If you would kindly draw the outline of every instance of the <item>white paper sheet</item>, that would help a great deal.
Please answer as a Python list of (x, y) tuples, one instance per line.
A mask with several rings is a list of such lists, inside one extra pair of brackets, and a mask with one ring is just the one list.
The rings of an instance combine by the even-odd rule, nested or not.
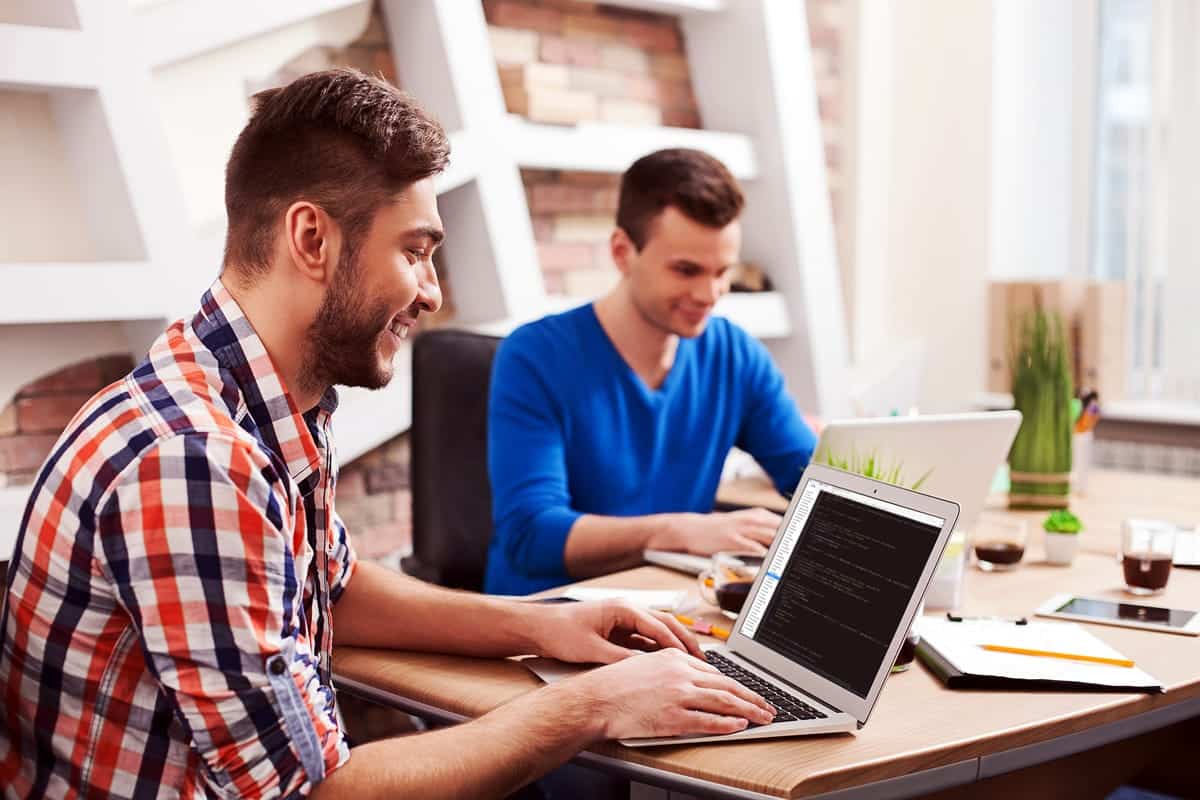
[(672, 611), (679, 607), (688, 594), (684, 591), (654, 590), (618, 588), (572, 587), (563, 592), (563, 596), (582, 601), (617, 599), (624, 600), (639, 608)]
[(574, 664), (543, 657), (534, 657), (521, 659), (521, 663), (535, 675), (545, 683), (553, 683), (568, 678), (592, 668), (592, 665), (586, 665)]
[(1051, 657), (1004, 653), (985, 650), (979, 645), (988, 644), (1121, 659), (1126, 657), (1080, 626), (1073, 623), (1033, 622), (1023, 625), (1001, 620), (968, 620), (953, 622), (943, 618), (922, 617), (916, 629), (952, 665), (965, 674), (1008, 677), (1018, 679), (1081, 682), (1105, 686), (1156, 687), (1161, 685), (1159, 681), (1138, 667), (1123, 667)]

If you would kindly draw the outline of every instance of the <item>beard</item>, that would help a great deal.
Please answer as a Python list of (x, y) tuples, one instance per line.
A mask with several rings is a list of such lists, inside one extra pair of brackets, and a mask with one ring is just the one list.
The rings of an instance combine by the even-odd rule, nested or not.
[(350, 253), (347, 265), (338, 270), (313, 322), (306, 331), (300, 381), (306, 391), (323, 392), (328, 386), (340, 385), (378, 389), (388, 384), (394, 372), (391, 362), (380, 358), (379, 341), (393, 315), (385, 300), (371, 304), (360, 286), (360, 267), (355, 254)]

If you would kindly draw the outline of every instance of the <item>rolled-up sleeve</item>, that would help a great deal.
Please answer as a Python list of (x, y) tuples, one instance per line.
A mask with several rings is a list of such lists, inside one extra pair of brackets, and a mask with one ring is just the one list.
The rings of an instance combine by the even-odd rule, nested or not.
[[(350, 756), (338, 722), (332, 690), (318, 679), (317, 658), (299, 632), (303, 578), (294, 567), (294, 514), (285, 483), (262, 453), (230, 437), (187, 433), (160, 442), (124, 471), (99, 508), (97, 565), (112, 582), (139, 635), (148, 665), (206, 767), (203, 773), (213, 795), (264, 798), (304, 795)], [(354, 555), (341, 525), (340, 556), (329, 567), (342, 587), (353, 569)]]

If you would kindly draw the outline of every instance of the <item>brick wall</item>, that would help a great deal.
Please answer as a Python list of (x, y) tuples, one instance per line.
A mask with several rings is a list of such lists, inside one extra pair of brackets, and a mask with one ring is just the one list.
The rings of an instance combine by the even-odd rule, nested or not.
[(566, 0), (482, 0), (508, 110), (538, 122), (570, 124), (587, 120), (636, 125), (662, 125), (699, 128), (700, 118), (688, 75), (684, 44), (676, 17)]
[[(596, 120), (620, 124), (701, 128), (701, 120), (690, 81), (683, 37), (676, 17), (566, 0), (482, 0), (507, 109), (537, 122), (566, 124)], [(549, 293), (593, 298), (605, 292), (617, 279), (607, 248), (617, 201), (618, 175), (523, 169), (522, 173), (546, 288)]]
[(113, 355), (67, 367), (37, 380), (21, 389), (9, 404), (0, 411), (0, 485), (20, 486), (32, 483), (37, 470), (48, 455), (55, 441), (80, 407), (94, 394), (133, 369), (133, 359), (127, 355)]
[(346, 465), (340, 470), (336, 498), (337, 510), (350, 531), (359, 557), (388, 560), (395, 566), (397, 557), (409, 551), (411, 542), (411, 495), (409, 480), (409, 435), (404, 433)]

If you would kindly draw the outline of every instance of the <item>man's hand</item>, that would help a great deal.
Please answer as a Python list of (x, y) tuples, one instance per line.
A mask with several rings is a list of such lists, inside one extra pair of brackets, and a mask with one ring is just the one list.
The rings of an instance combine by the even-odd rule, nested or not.
[(702, 657), (696, 638), (669, 614), (641, 610), (621, 601), (603, 601), (556, 604), (545, 606), (534, 622), (537, 654), (567, 662), (607, 664), (625, 659), (642, 651), (672, 649)]
[(765, 725), (774, 719), (774, 710), (766, 701), (701, 660), (676, 649), (668, 649), (653, 653), (641, 654), (552, 685), (547, 689), (573, 693), (594, 710), (589, 720), (596, 726), (596, 734), (604, 739), (637, 738), (694, 734), (723, 734), (741, 731), (751, 722)]
[(782, 519), (780, 515), (762, 508), (755, 508), (730, 512), (718, 512), (707, 514), (687, 513), (671, 514), (662, 534), (651, 539), (649, 543), (650, 548), (705, 555), (727, 550), (759, 554), (765, 553), (772, 541)]

